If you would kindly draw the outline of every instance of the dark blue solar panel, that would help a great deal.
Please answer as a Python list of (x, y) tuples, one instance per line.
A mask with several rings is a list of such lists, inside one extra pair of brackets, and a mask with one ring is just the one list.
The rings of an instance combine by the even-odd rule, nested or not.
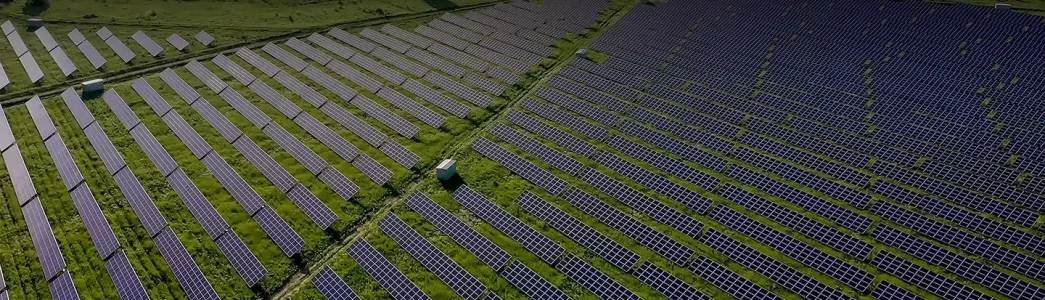
[[(66, 265), (62, 252), (55, 238), (46, 215), (40, 201), (37, 198), (25, 204), (22, 208), (22, 213), (32, 240), (36, 254), (43, 272), (44, 278), (53, 278), (58, 275), (65, 269)], [(15, 150), (9, 149), (5, 154)]]
[(120, 244), (106, 219), (104, 214), (88, 186), (85, 184), (77, 187), (70, 192), (73, 202), (90, 235), (94, 245), (100, 257), (104, 259), (120, 248)]
[(178, 237), (170, 228), (166, 228), (154, 238), (157, 247), (174, 274), (182, 288), (186, 293), (189, 299), (219, 299), (214, 289), (208, 280), (182, 244)]
[(181, 169), (177, 169), (166, 178), (169, 184), (192, 214), (207, 232), (211, 239), (216, 239), (224, 234), (229, 228), (228, 224), (206, 198), (197, 188), (188, 176)]
[(112, 280), (121, 299), (148, 299), (149, 297), (137, 274), (126, 255), (123, 251), (118, 251), (105, 262), (106, 268)]
[(357, 240), (348, 250), (348, 254), (394, 298), (400, 300), (431, 299), (388, 261), (385, 257), (364, 240)]
[(258, 259), (246, 246), (236, 233), (230, 230), (215, 241), (220, 251), (224, 254), (231, 264), (247, 285), (253, 287), (267, 274), (267, 271)]
[(420, 214), (442, 232), (476, 256), (485, 264), (496, 269), (500, 269), (506, 265), (511, 258), (509, 254), (488, 239), (469, 227), (443, 208), (434, 202), (421, 192), (415, 192), (407, 198), (406, 203), (409, 207)]
[(320, 293), (329, 300), (358, 300), (359, 298), (351, 288), (346, 284), (342, 278), (338, 275), (328, 266), (324, 266), (311, 281)]
[(270, 207), (267, 206), (260, 209), (254, 216), (254, 218), (262, 228), (287, 257), (291, 257), (299, 253), (305, 245), (304, 241), (296, 231), (281, 217)]
[(379, 225), (382, 232), (390, 237), (431, 272), (437, 276), (460, 296), (465, 299), (479, 299), (487, 288), (482, 283), (415, 231), (392, 213), (381, 220)]

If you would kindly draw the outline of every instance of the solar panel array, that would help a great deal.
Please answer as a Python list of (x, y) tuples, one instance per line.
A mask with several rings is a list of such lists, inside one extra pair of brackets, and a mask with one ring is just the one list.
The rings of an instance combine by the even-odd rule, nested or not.
[(431, 299), (426, 295), (383, 256), (368, 243), (364, 240), (359, 240), (349, 247), (348, 254), (372, 277), (395, 299)]
[(549, 264), (554, 264), (565, 251), (559, 244), (531, 228), (517, 218), (509, 214), (477, 192), (474, 191), (466, 185), (462, 185), (453, 192), (452, 197), (465, 208), (473, 213), (507, 236), (522, 244), (525, 248)]
[(342, 278), (338, 275), (328, 266), (324, 266), (311, 280), (312, 284), (317, 288), (322, 295), (328, 299), (334, 299), (355, 300), (359, 299), (355, 292), (346, 284)]
[(141, 46), (152, 56), (157, 57), (162, 54), (163, 48), (149, 37), (148, 35), (143, 32), (139, 30), (132, 35), (132, 39), (133, 39)]
[(431, 272), (438, 277), (460, 296), (465, 299), (479, 299), (486, 290), (485, 286), (477, 279), (466, 271), (459, 265), (442, 252), (392, 213), (382, 219), (379, 224), (381, 231), (390, 237)]
[(509, 261), (511, 256), (498, 246), (459, 220), (450, 213), (420, 192), (414, 192), (406, 199), (406, 205), (421, 215), (443, 233), (476, 256), (485, 264), (497, 270), (502, 269)]
[(610, 238), (587, 225), (532, 193), (525, 191), (514, 201), (521, 207), (535, 217), (542, 220), (573, 241), (595, 253), (615, 266), (624, 270), (630, 270), (640, 259), (639, 255), (629, 250)]

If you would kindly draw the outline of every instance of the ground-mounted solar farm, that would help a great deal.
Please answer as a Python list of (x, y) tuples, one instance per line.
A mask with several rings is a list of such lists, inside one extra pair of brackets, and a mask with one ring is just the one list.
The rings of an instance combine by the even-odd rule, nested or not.
[[(1045, 149), (1045, 77), (1045, 20), (1036, 4), (952, 3), (877, 1), (680, 1), (571, 0), (371, 3), (364, 1), (179, 2), (136, 0), (124, 3), (89, 0), (72, 3), (55, 2), (44, 8), (5, 3), (0, 58), (6, 84), (0, 97), (0, 192), (0, 299), (968, 299), (1045, 299)], [(96, 13), (92, 2), (109, 8)]]

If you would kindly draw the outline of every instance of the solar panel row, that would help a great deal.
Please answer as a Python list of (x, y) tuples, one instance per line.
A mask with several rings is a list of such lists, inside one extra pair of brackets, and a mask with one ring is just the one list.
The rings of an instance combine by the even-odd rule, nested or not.
[(485, 108), (494, 100), (491, 97), (475, 90), (457, 81), (433, 72), (429, 72), (422, 78), (427, 82), (433, 85), (451, 93), (473, 104)]
[(163, 48), (153, 40), (149, 36), (143, 32), (139, 30), (132, 35), (132, 39), (133, 39), (140, 45), (147, 50), (151, 56), (156, 57), (160, 56), (162, 54)]
[(448, 236), (458, 244), (476, 256), (480, 261), (496, 270), (502, 269), (512, 257), (498, 246), (462, 222), (422, 193), (414, 191), (406, 200), (406, 205), (431, 223), (440, 231)]
[(357, 85), (365, 90), (375, 93), (382, 89), (383, 85), (376, 80), (347, 65), (344, 64), (339, 61), (333, 60), (326, 67)]
[(236, 52), (237, 56), (256, 68), (266, 75), (270, 77), (274, 76), (281, 71), (279, 68), (267, 60), (263, 58), (255, 52), (247, 48), (239, 48)]
[(481, 137), (472, 142), (472, 148), (481, 154), (495, 161), (523, 178), (553, 194), (559, 195), (568, 185), (566, 181), (531, 163), (485, 138)]
[(484, 197), (470, 188), (466, 185), (462, 185), (450, 195), (465, 208), (507, 236), (518, 242), (530, 251), (550, 265), (554, 265), (565, 251), (558, 243), (541, 234)]
[(352, 100), (351, 104), (365, 113), (369, 116), (376, 119), (383, 124), (402, 136), (408, 138), (413, 138), (418, 134), (419, 130), (417, 126), (401, 117), (362, 95), (358, 95)]
[(429, 71), (429, 69), (402, 56), (380, 47), (373, 50), (370, 54), (387, 63), (397, 68), (415, 76), (420, 77)]
[(189, 45), (189, 42), (176, 33), (173, 33), (167, 37), (165, 40), (179, 51), (185, 51)]
[(256, 80), (256, 77), (248, 71), (227, 57), (221, 54), (217, 54), (211, 61), (226, 73), (230, 75), (244, 85), (249, 85)]
[(351, 58), (356, 53), (353, 50), (324, 36), (317, 33), (312, 33), (307, 39), (313, 43), (337, 55), (346, 60)]
[(394, 25), (386, 24), (381, 27), (380, 31), (384, 33), (413, 45), (422, 49), (426, 48), (434, 42), (429, 39), (410, 32), (402, 29)]
[[(326, 65), (333, 58), (319, 50), (293, 37), (288, 39), (284, 44), (294, 50), (302, 54), (308, 58), (321, 64), (322, 65)], [(294, 65), (292, 68), (296, 68)], [(302, 69), (296, 71), (302, 71)]]
[(405, 111), (422, 122), (434, 128), (441, 128), (445, 122), (445, 117), (433, 111), (427, 107), (422, 105), (393, 89), (386, 88), (379, 91), (377, 95), (394, 106)]
[[(507, 87), (496, 82), (483, 76), (479, 75), (475, 73), (466, 73), (464, 77), (465, 81), (470, 84), (477, 87), (482, 90), (490, 93), (496, 96), (501, 96), (506, 91)], [(494, 67), (490, 67), (487, 71), (493, 70), (498, 68)]]
[(554, 168), (561, 170), (573, 175), (577, 174), (585, 166), (578, 161), (525, 135), (521, 134), (510, 127), (501, 123), (497, 123), (490, 128), (490, 132), (497, 138), (510, 143), (527, 153), (535, 156)]
[(439, 278), (460, 296), (465, 299), (480, 299), (487, 288), (477, 279), (433, 245), (394, 214), (389, 214), (379, 222), (380, 229), (423, 265), (428, 270)]
[(365, 28), (359, 32), (359, 35), (367, 38), (387, 48), (400, 53), (404, 53), (411, 47), (411, 45), (391, 37), (369, 28)]
[(471, 43), (447, 33), (425, 25), (419, 25), (414, 31), (426, 37), (452, 47), (458, 50), (463, 50)]
[(617, 242), (587, 225), (532, 193), (525, 190), (515, 201), (520, 207), (578, 244), (586, 248), (622, 270), (631, 270), (640, 258), (639, 255), (624, 247)]
[(348, 254), (372, 277), (395, 299), (431, 299), (426, 295), (382, 255), (363, 239), (355, 242), (348, 250)]
[[(427, 25), (442, 32), (444, 32), (461, 39), (470, 43), (477, 43), (485, 37), (481, 34), (477, 33), (441, 19), (432, 19)], [(465, 44), (464, 47), (458, 49), (463, 51), (468, 45)]]
[(375, 47), (373, 44), (355, 35), (335, 27), (336, 28), (331, 28), (328, 34), (338, 40), (355, 48), (367, 53), (371, 52)]
[[(277, 45), (275, 44), (269, 43), (262, 47), (263, 51), (273, 57), (282, 62), (288, 66), (292, 69), (299, 72), (309, 65), (308, 63), (293, 55)], [(298, 44), (300, 45), (304, 43)]]

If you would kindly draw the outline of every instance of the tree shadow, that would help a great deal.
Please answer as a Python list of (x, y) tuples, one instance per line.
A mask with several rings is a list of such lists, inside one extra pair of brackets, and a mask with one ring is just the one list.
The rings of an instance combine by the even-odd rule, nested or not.
[(24, 15), (31, 16), (38, 16), (49, 9), (50, 7), (49, 1), (36, 1), (36, 3), (30, 4), (28, 0), (27, 2), (23, 7), (22, 11)]
[(457, 8), (458, 6), (450, 0), (425, 0), (425, 3), (431, 7), (437, 10), (447, 10)]

